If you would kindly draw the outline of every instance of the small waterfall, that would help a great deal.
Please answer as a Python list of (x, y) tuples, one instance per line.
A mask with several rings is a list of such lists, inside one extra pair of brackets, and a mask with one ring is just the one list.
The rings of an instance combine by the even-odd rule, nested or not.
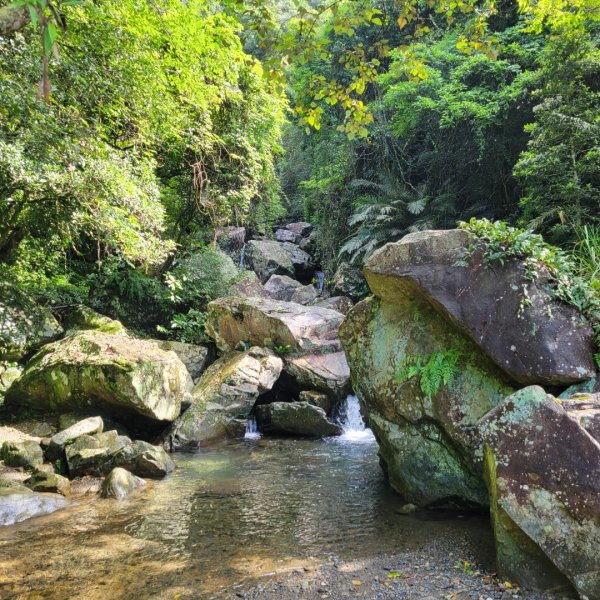
[(241, 247), (240, 254), (239, 267), (240, 271), (242, 271), (246, 268), (245, 260), (246, 244), (245, 244)]
[(244, 439), (259, 439), (261, 436), (260, 432), (258, 431), (256, 419), (253, 416), (247, 419), (246, 425), (246, 429)]
[(317, 281), (316, 284), (317, 289), (320, 295), (323, 293), (325, 285), (325, 274), (321, 271), (319, 271), (315, 273), (315, 277)]
[(343, 434), (337, 439), (353, 442), (371, 442), (376, 440), (370, 428), (366, 428), (360, 409), (358, 398), (353, 395), (349, 395), (345, 402), (343, 417), (341, 423)]

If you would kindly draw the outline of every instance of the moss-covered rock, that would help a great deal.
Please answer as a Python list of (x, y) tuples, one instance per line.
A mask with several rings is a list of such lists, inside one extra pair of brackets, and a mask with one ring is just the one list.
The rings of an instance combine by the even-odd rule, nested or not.
[(157, 478), (161, 478), (174, 471), (176, 467), (174, 463), (162, 447), (152, 445), (139, 439), (121, 448), (113, 457), (111, 463), (111, 469), (115, 467), (120, 467), (140, 477)]
[(192, 388), (192, 380), (185, 366), (174, 353), (161, 350), (152, 342), (122, 336), (91, 331), (82, 331), (57, 342), (47, 345), (32, 358), (21, 378), (12, 385), (6, 396), (6, 402), (16, 408), (27, 407), (42, 411), (88, 410), (92, 408), (117, 417), (138, 414), (156, 420), (172, 421), (179, 415), (181, 403)]
[(67, 478), (55, 473), (37, 470), (24, 482), (27, 487), (33, 491), (47, 493), (55, 493), (67, 497), (71, 496), (71, 489), (70, 482)]
[(127, 335), (127, 329), (117, 320), (112, 319), (101, 314), (84, 305), (79, 305), (73, 308), (65, 320), (64, 324), (67, 334), (71, 334), (77, 331), (84, 330), (90, 330), (117, 335)]
[(192, 405), (178, 418), (165, 435), (165, 441), (168, 448), (199, 446), (227, 438), (237, 437), (243, 435), (246, 421), (258, 397), (272, 388), (281, 373), (283, 365), (281, 359), (268, 350), (255, 347), (245, 352), (236, 352), (228, 353), (208, 368), (194, 389)]
[(4, 402), (4, 396), (6, 392), (10, 387), (21, 375), (24, 368), (16, 363), (0, 361), (0, 406), (2, 406)]
[(4, 462), (5, 465), (12, 467), (23, 467), (27, 469), (32, 469), (44, 462), (44, 457), (42, 449), (38, 442), (31, 440), (22, 440), (24, 441), (4, 442), (0, 450), (0, 457)]
[(28, 353), (57, 338), (63, 334), (63, 329), (48, 309), (40, 306), (31, 298), (12, 284), (2, 281), (0, 287), (0, 360), (9, 361), (15, 361), (20, 359)]
[(267, 433), (282, 433), (310, 437), (320, 437), (341, 435), (342, 431), (339, 425), (329, 420), (323, 409), (307, 402), (276, 402), (258, 406), (256, 410), (256, 418), (261, 430)]

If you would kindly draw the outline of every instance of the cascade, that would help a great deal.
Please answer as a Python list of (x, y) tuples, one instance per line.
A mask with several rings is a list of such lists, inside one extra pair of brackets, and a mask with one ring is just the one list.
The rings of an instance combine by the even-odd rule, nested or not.
[(249, 417), (246, 423), (246, 429), (244, 439), (258, 439), (262, 436), (258, 430), (256, 419), (253, 417)]
[(350, 395), (346, 398), (341, 424), (343, 432), (339, 439), (341, 440), (355, 442), (374, 442), (375, 438), (370, 428), (367, 428), (361, 413), (358, 398), (354, 395)]

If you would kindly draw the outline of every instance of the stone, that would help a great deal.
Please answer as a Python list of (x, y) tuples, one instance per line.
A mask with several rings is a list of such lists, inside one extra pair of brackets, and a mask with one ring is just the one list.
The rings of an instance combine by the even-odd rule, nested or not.
[(350, 370), (344, 352), (334, 352), (325, 354), (310, 354), (299, 356), (285, 356), (284, 361), (284, 370), (295, 381), (299, 388), (315, 390), (326, 394), (337, 401), (346, 397), (351, 391)]
[(299, 247), (298, 245), (288, 242), (284, 242), (280, 244), (289, 255), (294, 269), (294, 276), (300, 281), (304, 283), (310, 283), (313, 277), (315, 270), (315, 265), (310, 255)]
[(226, 354), (207, 370), (193, 391), (193, 401), (191, 407), (174, 423), (165, 436), (165, 442), (168, 448), (203, 446), (223, 439), (243, 436), (247, 419), (258, 397), (271, 389), (279, 377), (283, 366), (282, 360), (271, 352), (261, 348), (254, 347), (245, 352), (234, 352)]
[(140, 440), (136, 440), (125, 446), (112, 457), (111, 464), (111, 468), (120, 467), (140, 477), (157, 478), (161, 478), (174, 471), (176, 467), (174, 463), (162, 447), (152, 445)]
[(583, 382), (570, 386), (562, 393), (558, 397), (561, 399), (568, 399), (573, 397), (577, 394), (591, 394), (600, 393), (600, 376), (597, 372), (593, 377)]
[(17, 364), (4, 361), (0, 361), (0, 407), (3, 403), (5, 393), (10, 387), (21, 375), (23, 371), (23, 367)]
[(48, 308), (39, 306), (34, 300), (16, 286), (3, 281), (0, 284), (0, 361), (17, 361), (41, 346), (54, 340), (63, 334), (63, 330)]
[[(390, 277), (388, 291), (383, 299), (371, 298), (358, 303), (346, 317), (339, 331), (351, 372), (353, 388), (360, 400), (364, 415), (380, 445), (380, 459), (392, 487), (409, 502), (423, 507), (446, 505), (470, 507), (487, 504), (487, 493), (483, 479), (483, 450), (475, 429), (479, 420), (514, 390), (505, 380), (505, 376), (472, 341), (439, 315), (432, 306), (419, 297), (405, 294), (395, 285), (396, 279)], [(416, 360), (428, 364), (436, 354), (455, 356), (456, 365), (446, 384), (440, 379), (438, 388), (428, 395), (423, 392), (420, 375), (403, 380), (397, 376), (402, 366)]]
[(331, 396), (324, 393), (311, 390), (304, 390), (299, 393), (299, 402), (307, 402), (307, 403), (320, 408), (329, 416), (330, 416), (337, 403)]
[(145, 485), (145, 481), (122, 468), (116, 466), (108, 475), (103, 482), (101, 490), (101, 496), (105, 498), (115, 498), (119, 500), (125, 497)]
[(126, 328), (118, 321), (100, 314), (84, 305), (78, 305), (73, 308), (65, 320), (64, 325), (67, 335), (83, 330), (92, 330), (115, 335), (128, 335)]
[(335, 296), (327, 298), (315, 300), (312, 304), (319, 307), (337, 311), (343, 314), (343, 315), (347, 315), (352, 308), (354, 304), (350, 298), (343, 296)]
[(331, 293), (335, 296), (345, 296), (351, 298), (352, 301), (357, 302), (368, 296), (370, 292), (366, 281), (360, 269), (348, 263), (341, 263), (333, 276), (331, 286)]
[(276, 241), (268, 240), (251, 240), (246, 247), (246, 261), (248, 265), (258, 276), (263, 284), (273, 275), (286, 275), (290, 277), (295, 277), (295, 270), (291, 255), (282, 244)]
[(531, 386), (517, 391), (482, 419), (479, 425), (480, 433), (485, 444), (486, 474), (490, 493), (492, 522), (496, 541), (498, 572), (500, 576), (532, 588), (545, 591), (567, 586), (567, 578), (581, 597), (600, 598), (600, 445), (556, 399), (537, 386)]
[(267, 298), (271, 297), (269, 293), (265, 289), (258, 277), (253, 271), (242, 271), (240, 278), (228, 287), (226, 295), (229, 296), (252, 297), (260, 297)]
[(36, 470), (29, 479), (24, 482), (27, 487), (36, 492), (55, 493), (67, 497), (71, 495), (70, 481), (66, 477), (50, 472)]
[(111, 462), (119, 451), (132, 444), (131, 440), (124, 436), (120, 436), (115, 430), (91, 435), (81, 435), (64, 449), (70, 478), (88, 475), (100, 476), (105, 474), (111, 467)]
[(21, 442), (26, 440), (33, 441), (39, 444), (40, 442), (40, 438), (27, 433), (12, 427), (4, 426), (0, 426), (0, 446), (6, 442)]
[(239, 271), (238, 267), (230, 256), (221, 250), (206, 249), (181, 260), (177, 266), (177, 273), (186, 278), (186, 286), (192, 287), (196, 281), (200, 287), (208, 280), (215, 279), (215, 274), (218, 273), (220, 280), (230, 284), (236, 281), (239, 276)]
[(264, 288), (272, 299), (289, 302), (296, 291), (297, 290), (304, 287), (302, 283), (285, 275), (273, 274), (267, 281), (264, 286)]
[(277, 229), (275, 232), (275, 239), (280, 242), (290, 242), (295, 244), (299, 244), (302, 239), (302, 236), (291, 231), (287, 229)]
[(313, 225), (307, 222), (294, 222), (286, 225), (284, 228), (300, 236), (301, 237), (305, 237), (311, 234), (313, 230)]
[(18, 442), (4, 442), (0, 450), (0, 457), (6, 466), (13, 467), (22, 467), (28, 469), (32, 469), (44, 462), (44, 457), (42, 449), (38, 442), (30, 440), (26, 440)]
[(68, 501), (61, 495), (56, 494), (36, 493), (28, 489), (26, 491), (22, 489), (16, 490), (8, 488), (0, 487), (0, 526), (8, 526), (25, 520), (33, 517), (46, 515), (68, 506)]
[(299, 304), (306, 305), (313, 303), (317, 299), (319, 295), (317, 289), (312, 285), (305, 285), (295, 290), (290, 300), (291, 301)]
[(256, 418), (261, 431), (267, 433), (283, 433), (311, 437), (320, 437), (341, 435), (342, 431), (340, 426), (329, 420), (324, 410), (307, 402), (273, 402), (275, 403), (261, 405), (256, 408)]
[(214, 360), (214, 347), (208, 344), (204, 345), (189, 344), (175, 341), (155, 340), (158, 347), (165, 351), (173, 351), (178, 357), (187, 369), (194, 383), (199, 379), (201, 375)]
[(94, 434), (103, 432), (104, 423), (101, 417), (89, 417), (70, 426), (52, 436), (46, 450), (46, 456), (50, 461), (54, 461), (62, 457), (64, 452), (65, 446), (73, 442), (83, 435), (90, 436)]
[(580, 426), (583, 429), (597, 441), (600, 442), (600, 393), (586, 394), (579, 393), (570, 398), (559, 399), (561, 405), (567, 412), (570, 418), (576, 421)]
[(555, 297), (547, 290), (551, 275), (542, 269), (534, 281), (526, 279), (526, 262), (517, 259), (488, 268), (483, 259), (481, 249), (468, 256), (467, 248), (474, 241), (467, 232), (460, 230), (426, 231), (409, 234), (398, 242), (388, 244), (371, 255), (363, 270), (371, 290), (376, 296), (391, 302), (394, 295), (418, 297), (433, 306), (438, 313), (476, 343), (500, 369), (519, 384), (535, 384), (559, 386), (585, 381), (595, 374), (592, 328), (579, 311)]
[(46, 346), (36, 354), (28, 364), (21, 378), (12, 385), (6, 396), (6, 404), (16, 408), (27, 407), (42, 411), (98, 410), (115, 417), (139, 415), (158, 421), (172, 421), (179, 415), (182, 401), (186, 398), (193, 385), (191, 378), (185, 366), (174, 353), (161, 350), (154, 342), (116, 335), (89, 331), (82, 331)]
[(342, 314), (331, 310), (312, 306), (304, 306), (294, 303), (257, 298), (221, 298), (208, 304), (207, 332), (215, 341), (219, 349), (224, 352), (236, 349), (242, 344), (282, 349), (289, 352), (334, 352), (342, 350), (338, 335), (338, 329), (344, 318)]

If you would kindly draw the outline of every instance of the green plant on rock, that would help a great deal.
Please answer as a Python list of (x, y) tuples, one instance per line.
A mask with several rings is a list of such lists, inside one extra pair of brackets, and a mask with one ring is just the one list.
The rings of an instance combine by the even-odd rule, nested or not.
[(207, 341), (207, 337), (205, 328), (207, 317), (206, 313), (202, 311), (194, 309), (190, 309), (186, 314), (177, 314), (173, 315), (170, 326), (170, 329), (162, 326), (157, 326), (157, 330), (172, 339), (186, 343), (195, 344), (201, 343)]
[(437, 394), (443, 385), (447, 387), (451, 385), (458, 370), (458, 363), (462, 356), (460, 351), (452, 349), (435, 352), (428, 356), (417, 355), (408, 357), (398, 366), (395, 376), (396, 383), (403, 383), (415, 377), (419, 377), (420, 385), (421, 390), (427, 399), (430, 399)]

